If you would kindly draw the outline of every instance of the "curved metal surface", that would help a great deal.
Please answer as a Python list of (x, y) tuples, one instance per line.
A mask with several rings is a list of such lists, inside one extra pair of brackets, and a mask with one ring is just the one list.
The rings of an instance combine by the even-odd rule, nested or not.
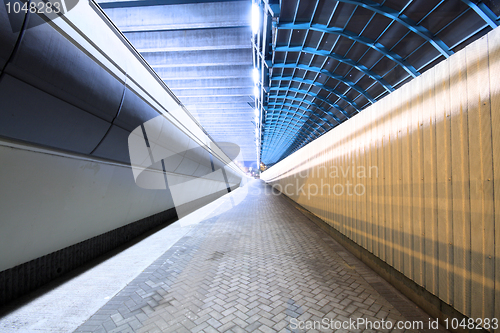
[[(428, 3), (423, 0), (409, 0), (401, 2), (380, 2), (372, 0), (338, 0), (317, 10), (319, 1), (297, 0), (299, 1), (284, 0), (279, 4), (288, 10), (281, 10), (278, 22), (273, 25), (272, 60), (264, 59), (274, 70), (271, 75), (274, 86), (265, 89), (265, 96), (269, 98), (266, 119), (272, 119), (289, 106), (298, 115), (304, 110), (300, 102), (323, 111), (332, 107), (339, 109), (330, 99), (340, 98), (359, 113), (366, 105), (364, 98), (372, 104), (428, 69), (444, 58), (448, 58), (454, 51), (499, 25), (499, 18), (491, 8), (492, 4), (484, 1), (460, 0), (453, 4), (442, 0)], [(267, 149), (261, 156), (267, 166), (277, 163), (276, 156), (283, 158), (289, 154), (291, 149), (298, 149), (313, 139), (307, 135), (296, 140), (285, 152), (281, 146), (272, 151), (272, 145), (281, 137), (287, 135), (285, 127), (264, 127), (262, 140)], [(338, 110), (346, 117), (353, 113), (348, 105), (346, 110)], [(320, 126), (323, 120), (312, 117), (308, 121)], [(303, 89), (292, 82), (307, 84)], [(323, 75), (339, 82), (325, 81)], [(344, 92), (343, 83), (350, 89)], [(488, 25), (482, 24), (477, 15)], [(344, 117), (338, 117), (338, 121), (344, 121)], [(306, 74), (300, 73), (296, 70), (303, 70)], [(349, 90), (349, 99), (345, 96)], [(420, 9), (425, 4), (425, 10)], [(331, 63), (330, 59), (338, 62)]]
[(271, 87), (270, 90), (273, 91), (287, 91), (294, 92), (310, 96), (316, 98), (329, 105), (339, 110), (342, 114), (348, 118), (350, 118), (350, 117), (346, 111), (342, 108), (333, 102), (329, 100), (324, 98), (317, 94), (310, 91), (294, 88), (287, 88)]
[[(306, 140), (312, 136), (316, 135), (320, 136), (322, 134), (318, 132), (318, 129), (312, 127), (304, 123), (301, 127), (295, 127), (297, 132), (293, 134), (289, 133), (286, 135), (281, 137), (275, 144), (272, 148), (263, 145), (263, 152), (272, 152), (272, 156), (280, 155), (280, 149), (275, 148), (284, 148), (284, 151), (288, 150), (291, 145), (298, 139), (302, 140)], [(307, 137), (302, 130), (305, 129), (308, 134)], [(286, 140), (294, 140), (288, 143)]]
[[(266, 110), (275, 110), (288, 112), (283, 107), (295, 108), (293, 109), (298, 110), (300, 110), (299, 109), (306, 112), (315, 117), (322, 120), (326, 123), (330, 124), (330, 120), (319, 114), (301, 105), (298, 105), (290, 103), (269, 103), (267, 107), (266, 106)], [(332, 116), (332, 114), (328, 112), (324, 112), (324, 113), (330, 115), (328, 116)], [(335, 122), (337, 123), (333, 125), (338, 125), (338, 121), (334, 118)]]
[[(373, 104), (375, 100), (370, 94), (360, 87), (353, 82), (340, 75), (337, 75), (326, 70), (320, 69), (322, 68), (301, 64), (273, 64), (273, 68), (294, 68), (301, 69), (317, 73), (339, 81), (343, 83), (349, 87), (353, 89), (365, 97), (369, 102)], [(274, 80), (282, 80), (286, 81), (288, 77), (278, 76), (273, 75), (271, 79)]]
[[(0, 148), (2, 195), (9, 198), (0, 202), (0, 270), (6, 269), (161, 212), (181, 206), (189, 208), (197, 201), (207, 203), (240, 185), (243, 174), (208, 136), (139, 55), (127, 42), (93, 2), (81, 2), (73, 10), (55, 21), (45, 22), (35, 14), (31, 14), (21, 42), (13, 55), (19, 34), (13, 34), (4, 20), (0, 20), (0, 61), (6, 62), (0, 81)], [(135, 181), (130, 158), (132, 148), (137, 148), (140, 156), (148, 158), (148, 144), (159, 140), (174, 152), (171, 159), (154, 164), (145, 172), (170, 178), (169, 191), (145, 190)], [(152, 124), (149, 143), (143, 138), (138, 146), (130, 146), (128, 141), (134, 130), (157, 117), (163, 119), (158, 136)], [(0, 19), (5, 18), (5, 7), (0, 5)], [(183, 184), (174, 196), (174, 187)], [(212, 161), (216, 175), (211, 171)]]
[(365, 66), (353, 60), (334, 53), (322, 50), (315, 49), (310, 47), (297, 46), (277, 46), (275, 49), (276, 52), (301, 52), (308, 53), (314, 55), (327, 57), (340, 62), (348, 65), (355, 68), (364, 74), (368, 76), (383, 86), (386, 91), (391, 92), (395, 89), (384, 79), (379, 75), (375, 73), (369, 69)]
[(493, 29), (499, 26), (496, 15), (481, 1), (480, 0), (477, 4), (469, 0), (460, 0), (466, 4), (474, 11)]
[(407, 27), (409, 30), (418, 35), (434, 46), (443, 56), (447, 58), (454, 53), (444, 42), (432, 34), (429, 30), (415, 22), (400, 12), (384, 5), (368, 0), (359, 1), (357, 0), (337, 0), (338, 2), (353, 4), (370, 10), (393, 20)]
[(281, 76), (282, 77), (273, 77), (273, 79), (284, 81), (291, 81), (303, 84), (307, 84), (309, 85), (318, 87), (336, 96), (352, 106), (355, 109), (359, 112), (360, 111), (360, 107), (358, 106), (356, 102), (345, 96), (345, 94), (340, 92), (336, 90), (331, 87), (327, 86), (316, 81), (304, 79), (302, 78), (289, 76), (285, 77)]
[(363, 44), (375, 50), (396, 63), (404, 69), (411, 77), (416, 77), (421, 74), (418, 71), (399, 55), (391, 51), (381, 44), (364, 36), (360, 36), (354, 33), (338, 27), (330, 27), (320, 24), (302, 23), (282, 22), (276, 27), (279, 29), (284, 29), (311, 30), (326, 33), (335, 34), (350, 39), (355, 42)]
[(12, 12), (14, 13), (7, 14), (7, 13), (3, 6), (0, 10), (0, 45), (3, 45), (0, 49), (0, 78), (4, 69), (4, 68), (11, 57), (14, 50), (19, 41), (23, 24), (27, 15), (25, 12), (21, 11), (18, 13)]
[[(0, 110), (0, 116), (3, 120), (0, 124), (0, 135), (25, 141), (86, 154), (90, 154), (108, 131), (111, 122), (118, 112), (125, 84), (114, 77), (65, 37), (51, 25), (45, 22), (36, 14), (30, 14), (28, 24), (22, 32), (23, 38), (17, 50), (5, 68), (0, 86), (0, 94), (3, 106)], [(5, 11), (2, 6), (0, 12)]]
[[(337, 117), (337, 116), (323, 107), (315, 103), (308, 100), (296, 98), (291, 96), (283, 97), (280, 96), (279, 98), (290, 99), (290, 100), (295, 101), (301, 103), (305, 103), (310, 105), (319, 109), (326, 114), (330, 115), (333, 118), (340, 124), (341, 122)], [(272, 103), (271, 102), (267, 104), (270, 105), (285, 105), (288, 103), (283, 104), (278, 102)], [(270, 98), (278, 98), (274, 96), (270, 96)]]
[[(318, 130), (321, 126), (317, 126), (315, 127), (307, 124), (307, 120), (306, 120), (302, 122), (302, 126), (296, 127), (298, 126), (292, 126), (292, 124), (290, 123), (286, 123), (281, 127), (285, 127), (283, 128), (287, 129), (286, 133), (287, 132), (284, 136), (281, 137), (292, 136), (299, 136), (303, 134), (301, 131), (304, 125), (305, 126), (307, 127), (307, 133), (310, 133)], [(298, 131), (294, 133), (289, 132), (288, 129), (291, 127), (296, 130)]]
[[(317, 106), (318, 104), (313, 103), (305, 99), (302, 99), (286, 95), (281, 95), (271, 94), (270, 93), (269, 98), (275, 98), (280, 99), (284, 98), (288, 99), (292, 99), (292, 100), (306, 103), (310, 104), (314, 106)], [(336, 104), (331, 104), (331, 102), (317, 95), (313, 96), (315, 98), (326, 104), (330, 105), (329, 106), (334, 108), (340, 112), (344, 115), (348, 113), (343, 109), (343, 108)], [(296, 91), (290, 90), (293, 92), (298, 92)]]

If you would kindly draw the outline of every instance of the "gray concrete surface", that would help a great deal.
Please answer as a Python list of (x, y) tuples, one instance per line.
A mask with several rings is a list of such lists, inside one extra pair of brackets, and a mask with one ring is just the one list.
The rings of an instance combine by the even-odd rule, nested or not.
[[(209, 217), (194, 225), (190, 231), (89, 318), (76, 332), (273, 332), (306, 331), (295, 328), (298, 321), (313, 321), (332, 320), (340, 322), (365, 318), (374, 322), (383, 320), (387, 321), (422, 320), (428, 323), (428, 316), (317, 227), (289, 200), (281, 196), (272, 195), (264, 183), (257, 181), (226, 196), (225, 203), (218, 206)], [(349, 328), (338, 332), (406, 331), (402, 330), (370, 330)]]
[(150, 265), (167, 250), (193, 229), (195, 225), (212, 214), (215, 209), (226, 202), (230, 198), (223, 197), (217, 200), (150, 236), (110, 258), (95, 265), (95, 261), (61, 279), (57, 280), (26, 296), (12, 303), (8, 306), (0, 310), (0, 332), (72, 332), (103, 306), (139, 274)]

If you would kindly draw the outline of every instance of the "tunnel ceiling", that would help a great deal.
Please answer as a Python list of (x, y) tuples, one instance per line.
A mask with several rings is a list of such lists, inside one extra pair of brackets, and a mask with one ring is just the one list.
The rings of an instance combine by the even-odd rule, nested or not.
[(109, 17), (135, 47), (215, 141), (235, 143), (240, 146), (243, 160), (248, 164), (257, 160), (255, 137), (253, 81), (251, 76), (253, 68), (250, 21), (251, 1), (221, 1), (215, 2), (197, 1), (156, 0), (134, 1), (98, 1)]
[[(99, 3), (106, 13), (201, 124), (215, 141), (227, 141), (238, 144), (247, 163), (260, 159), (266, 166), (271, 166), (348, 119), (459, 50), (499, 25), (500, 0), (477, 1), (459, 0), (253, 0), (258, 9), (260, 19), (258, 31), (253, 35), (251, 27), (251, 0), (239, 1), (181, 0), (104, 0)], [(256, 101), (252, 71), (253, 66), (260, 70)], [(258, 109), (259, 119), (254, 119), (254, 107)]]
[(261, 160), (269, 167), (358, 113), (370, 105), (498, 26), (500, 9), (500, 1), (438, 0), (390, 0), (384, 1), (326, 0), (283, 0), (275, 4), (269, 0), (259, 4), (264, 17), (273, 24), (262, 24), (259, 32), (253, 37), (255, 41), (266, 40), (256, 53), (265, 59), (258, 65), (260, 71), (269, 72), (269, 80), (260, 85), (262, 92), (259, 103), (263, 119), (261, 130)]

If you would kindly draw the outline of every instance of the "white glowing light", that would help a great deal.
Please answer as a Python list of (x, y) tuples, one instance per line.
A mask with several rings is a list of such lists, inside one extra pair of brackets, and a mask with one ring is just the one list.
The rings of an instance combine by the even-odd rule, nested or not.
[(259, 6), (255, 3), (253, 3), (252, 6), (252, 13), (251, 11), (252, 17), (252, 30), (253, 34), (257, 34), (259, 30), (260, 22), (260, 13)]
[(255, 116), (258, 117), (259, 115), (259, 111), (260, 110), (256, 109), (253, 111), (255, 112)]
[(254, 84), (257, 84), (259, 81), (259, 72), (257, 68), (254, 68), (252, 72), (252, 73)]
[(259, 98), (260, 94), (259, 88), (256, 86), (254, 88), (254, 96), (257, 98)]

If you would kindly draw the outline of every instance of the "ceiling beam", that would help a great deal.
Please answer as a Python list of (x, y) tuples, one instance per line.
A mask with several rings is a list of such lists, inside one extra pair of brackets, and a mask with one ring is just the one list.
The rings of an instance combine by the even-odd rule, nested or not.
[[(319, 105), (312, 102), (308, 100), (296, 98), (295, 97), (287, 96), (288, 97), (284, 97), (285, 99), (289, 99), (296, 102), (303, 103), (310, 105), (319, 109), (326, 114), (330, 115), (333, 119), (334, 118), (340, 125), (341, 121), (336, 115)], [(274, 103), (269, 102), (268, 105), (280, 105), (282, 104), (278, 102)], [(278, 98), (283, 98), (282, 96), (276, 96)], [(275, 96), (269, 96), (271, 98), (275, 98)]]
[(380, 14), (397, 22), (403, 25), (411, 31), (424, 39), (436, 48), (443, 56), (447, 58), (454, 53), (444, 42), (432, 34), (429, 30), (413, 21), (405, 15), (396, 10), (370, 0), (365, 0), (361, 1), (357, 0), (336, 0), (342, 3), (346, 3), (356, 5)]
[(411, 77), (416, 77), (421, 74), (413, 67), (409, 64), (400, 56), (387, 48), (378, 42), (339, 27), (329, 27), (325, 25), (312, 23), (303, 23), (283, 22), (277, 25), (277, 29), (290, 30), (294, 29), (299, 30), (309, 30), (338, 35), (350, 39), (355, 42), (363, 44), (377, 51), (389, 59), (401, 66)]
[[(317, 94), (310, 92), (301, 90), (294, 88), (289, 88), (288, 91), (290, 91), (298, 93), (306, 94), (321, 101), (326, 104), (336, 109), (349, 119), (350, 118), (346, 111), (343, 108), (336, 104), (322, 97)], [(270, 93), (269, 96), (271, 98), (275, 98), (273, 97), (280, 98), (291, 98), (289, 97), (285, 97), (288, 95), (279, 95)]]
[[(347, 97), (343, 94), (327, 86), (317, 82), (310, 80), (303, 79), (292, 77), (288, 77), (287, 80), (299, 83), (306, 84), (318, 87), (336, 96), (352, 106), (359, 113), (361, 110), (357, 103), (353, 101)], [(290, 89), (287, 87), (270, 87), (270, 90), (277, 90), (281, 91), (286, 90)], [(300, 90), (300, 92), (305, 94), (309, 94), (309, 91), (305, 90)]]
[(327, 57), (345, 64), (350, 65), (371, 78), (378, 83), (383, 86), (386, 91), (391, 92), (395, 89), (381, 76), (373, 72), (365, 66), (353, 60), (334, 53), (331, 53), (327, 51), (314, 49), (314, 48), (298, 46), (277, 46), (275, 49), (276, 52), (301, 52), (310, 54), (314, 55)]
[[(326, 70), (320, 68), (302, 64), (274, 64), (272, 68), (294, 68), (301, 69), (321, 74), (341, 82), (353, 89), (366, 98), (371, 104), (375, 103), (375, 99), (365, 90), (360, 87), (351, 81), (342, 76), (332, 73)], [(278, 76), (273, 76), (271, 80), (285, 80), (289, 77)]]
[(132, 0), (130, 1), (107, 1), (99, 2), (100, 7), (104, 9), (115, 8), (135, 7), (152, 6), (172, 5), (185, 4), (192, 4), (210, 2), (225, 2), (244, 1), (242, 0)]
[(474, 11), (493, 29), (499, 26), (499, 24), (497, 21), (497, 16), (491, 11), (492, 10), (481, 1), (477, 4), (469, 0), (461, 0), (466, 4)]

